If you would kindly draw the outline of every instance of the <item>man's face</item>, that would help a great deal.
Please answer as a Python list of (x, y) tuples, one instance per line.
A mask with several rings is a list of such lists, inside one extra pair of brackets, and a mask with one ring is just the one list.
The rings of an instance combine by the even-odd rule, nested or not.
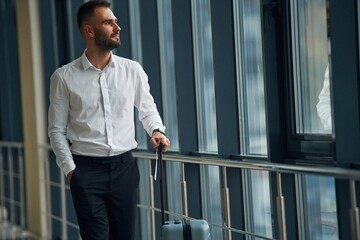
[(102, 7), (95, 10), (95, 19), (96, 23), (93, 25), (94, 35), (94, 39), (95, 43), (100, 49), (107, 50), (111, 50), (115, 48), (120, 46), (120, 32), (121, 28), (117, 24), (117, 19), (109, 8)]

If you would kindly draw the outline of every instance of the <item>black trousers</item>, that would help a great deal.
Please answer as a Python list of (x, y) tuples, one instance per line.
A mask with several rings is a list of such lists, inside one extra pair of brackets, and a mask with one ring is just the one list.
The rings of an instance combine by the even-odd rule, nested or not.
[(138, 197), (139, 173), (138, 165), (131, 152), (127, 152), (118, 156), (104, 157), (73, 156), (76, 167), (73, 173), (70, 185), (72, 196), (80, 230), (80, 234), (83, 240), (100, 240), (104, 239), (129, 240), (133, 240), (135, 236), (136, 208)]

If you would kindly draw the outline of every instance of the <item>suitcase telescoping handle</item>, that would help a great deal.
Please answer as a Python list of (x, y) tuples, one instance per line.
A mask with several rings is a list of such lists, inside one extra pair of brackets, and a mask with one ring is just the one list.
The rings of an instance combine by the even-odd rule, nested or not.
[(163, 167), (162, 154), (163, 144), (160, 142), (157, 149), (157, 156), (159, 163), (159, 175), (160, 193), (160, 199), (161, 213), (161, 217), (162, 225), (166, 224), (165, 223), (165, 219), (164, 202), (164, 198), (163, 181)]

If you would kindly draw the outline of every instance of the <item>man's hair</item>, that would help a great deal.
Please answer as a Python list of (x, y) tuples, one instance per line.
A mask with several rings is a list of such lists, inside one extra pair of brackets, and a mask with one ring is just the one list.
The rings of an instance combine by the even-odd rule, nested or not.
[(96, 8), (101, 7), (105, 7), (109, 8), (111, 4), (110, 2), (103, 0), (93, 0), (89, 1), (80, 6), (77, 13), (77, 23), (80, 30), (82, 33), (82, 27), (83, 23), (87, 20), (93, 15)]

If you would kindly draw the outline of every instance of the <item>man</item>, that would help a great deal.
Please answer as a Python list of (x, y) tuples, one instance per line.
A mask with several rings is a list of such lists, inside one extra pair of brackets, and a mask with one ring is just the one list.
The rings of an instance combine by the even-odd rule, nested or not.
[(136, 62), (113, 55), (111, 50), (120, 45), (120, 28), (108, 2), (99, 0), (86, 2), (79, 8), (77, 16), (78, 26), (86, 44), (86, 49), (81, 57), (55, 71), (51, 77), (50, 93), (49, 122), (48, 132), (57, 163), (67, 177), (69, 181), (82, 239), (104, 239), (129, 240), (134, 239), (139, 170), (136, 162), (132, 156), (131, 150), (137, 147), (135, 137), (134, 114), (134, 106), (139, 110), (139, 118), (145, 129), (151, 137), (150, 141), (155, 150), (160, 142), (164, 145), (163, 152), (171, 145), (164, 133), (165, 129), (149, 90), (147, 76), (140, 65)]
[(329, 64), (326, 68), (325, 72), (325, 76), (323, 84), (323, 87), (318, 97), (319, 100), (316, 106), (317, 108), (317, 112), (323, 125), (325, 130), (330, 131), (331, 131), (332, 127), (331, 106), (330, 92), (329, 69)]

